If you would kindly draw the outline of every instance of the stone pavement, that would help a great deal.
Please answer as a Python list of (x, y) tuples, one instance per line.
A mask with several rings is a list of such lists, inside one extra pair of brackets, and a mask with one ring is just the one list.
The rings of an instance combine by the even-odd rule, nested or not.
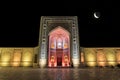
[(38, 68), (31, 68), (15, 67), (17, 68), (13, 67), (0, 67), (0, 80), (120, 80), (120, 69), (104, 68), (83, 68), (85, 69), (79, 68), (78, 69), (72, 68), (46, 68), (42, 69)]

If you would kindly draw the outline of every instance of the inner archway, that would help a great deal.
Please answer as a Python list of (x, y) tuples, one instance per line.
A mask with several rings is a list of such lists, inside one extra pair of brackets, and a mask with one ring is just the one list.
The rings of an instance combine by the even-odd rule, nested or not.
[(68, 31), (63, 28), (59, 26), (53, 30), (49, 33), (49, 46), (48, 50), (49, 48), (48, 52), (49, 50), (48, 55), (48, 66), (51, 67), (70, 67), (70, 35)]

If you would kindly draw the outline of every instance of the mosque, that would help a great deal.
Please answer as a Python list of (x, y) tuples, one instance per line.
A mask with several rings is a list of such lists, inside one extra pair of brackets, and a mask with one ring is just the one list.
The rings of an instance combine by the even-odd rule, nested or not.
[(120, 48), (118, 47), (95, 47), (89, 48), (91, 47), (84, 47), (80, 46), (80, 39), (78, 25), (78, 21), (77, 16), (42, 16), (40, 22), (39, 41), (39, 42), (38, 46), (34, 47), (1, 47), (0, 50), (0, 66), (3, 67), (8, 67), (6, 66), (15, 67), (38, 67), (42, 68), (49, 67), (61, 67), (59, 68), (66, 67), (75, 67), (73, 68), (84, 66), (94, 67), (97, 66), (115, 66), (119, 64), (120, 64)]

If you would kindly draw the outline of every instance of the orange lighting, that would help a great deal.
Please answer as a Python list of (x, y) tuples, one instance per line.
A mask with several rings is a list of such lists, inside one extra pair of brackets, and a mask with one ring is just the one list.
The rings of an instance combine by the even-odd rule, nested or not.
[(92, 66), (90, 67), (95, 66), (96, 66), (96, 53), (94, 48), (86, 48), (85, 51), (85, 60), (88, 62), (86, 62), (88, 66)]
[(11, 53), (7, 52), (7, 50), (1, 54), (1, 66), (10, 66)]
[(21, 52), (15, 52), (13, 58), (13, 59), (12, 63), (13, 61), (12, 66), (20, 66), (21, 56)]
[(88, 66), (93, 67), (97, 64), (96, 63), (95, 61), (88, 61), (87, 64)]
[(64, 61), (67, 62), (68, 62), (68, 56), (63, 57), (65, 58)]
[(64, 48), (68, 48), (68, 44), (66, 42), (64, 45)]
[(26, 53), (22, 54), (22, 61), (21, 59), (22, 63), (22, 66), (32, 66), (32, 62), (33, 58), (32, 55), (33, 57), (32, 53), (28, 52), (24, 52)]
[(94, 54), (90, 53), (87, 55), (87, 62), (88, 60), (87, 65), (90, 66), (95, 66), (96, 64), (96, 58)]
[(82, 51), (81, 56), (81, 62), (84, 63), (84, 55)]
[(97, 53), (97, 58), (98, 66), (106, 66), (106, 57), (103, 51), (104, 50), (98, 50)]
[(116, 55), (117, 59), (117, 63), (120, 64), (120, 50), (117, 50), (117, 54)]
[(13, 61), (12, 66), (19, 66), (20, 64), (20, 62), (14, 62)]
[(63, 67), (68, 66), (70, 66), (68, 57), (69, 56), (65, 55), (63, 60), (64, 60), (62, 63), (62, 65)]
[(108, 62), (108, 66), (115, 66), (116, 64), (116, 58), (114, 49), (107, 49), (109, 48), (105, 49), (107, 61)]
[(54, 50), (55, 46), (53, 42), (51, 45), (51, 49), (52, 47)]
[(55, 58), (55, 56), (51, 56), (49, 63), (49, 65), (47, 66), (52, 67), (56, 67), (57, 66)]
[(51, 56), (51, 62), (54, 63), (55, 61), (55, 57), (53, 56)]

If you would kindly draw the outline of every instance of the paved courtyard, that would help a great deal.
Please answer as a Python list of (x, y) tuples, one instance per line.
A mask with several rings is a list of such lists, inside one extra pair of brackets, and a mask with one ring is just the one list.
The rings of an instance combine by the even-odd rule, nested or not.
[(66, 68), (47, 68), (43, 69), (37, 68), (15, 68), (11, 67), (5, 68), (1, 67), (0, 70), (0, 80), (120, 80), (120, 69), (104, 68), (106, 69), (102, 68), (88, 68), (82, 69)]

